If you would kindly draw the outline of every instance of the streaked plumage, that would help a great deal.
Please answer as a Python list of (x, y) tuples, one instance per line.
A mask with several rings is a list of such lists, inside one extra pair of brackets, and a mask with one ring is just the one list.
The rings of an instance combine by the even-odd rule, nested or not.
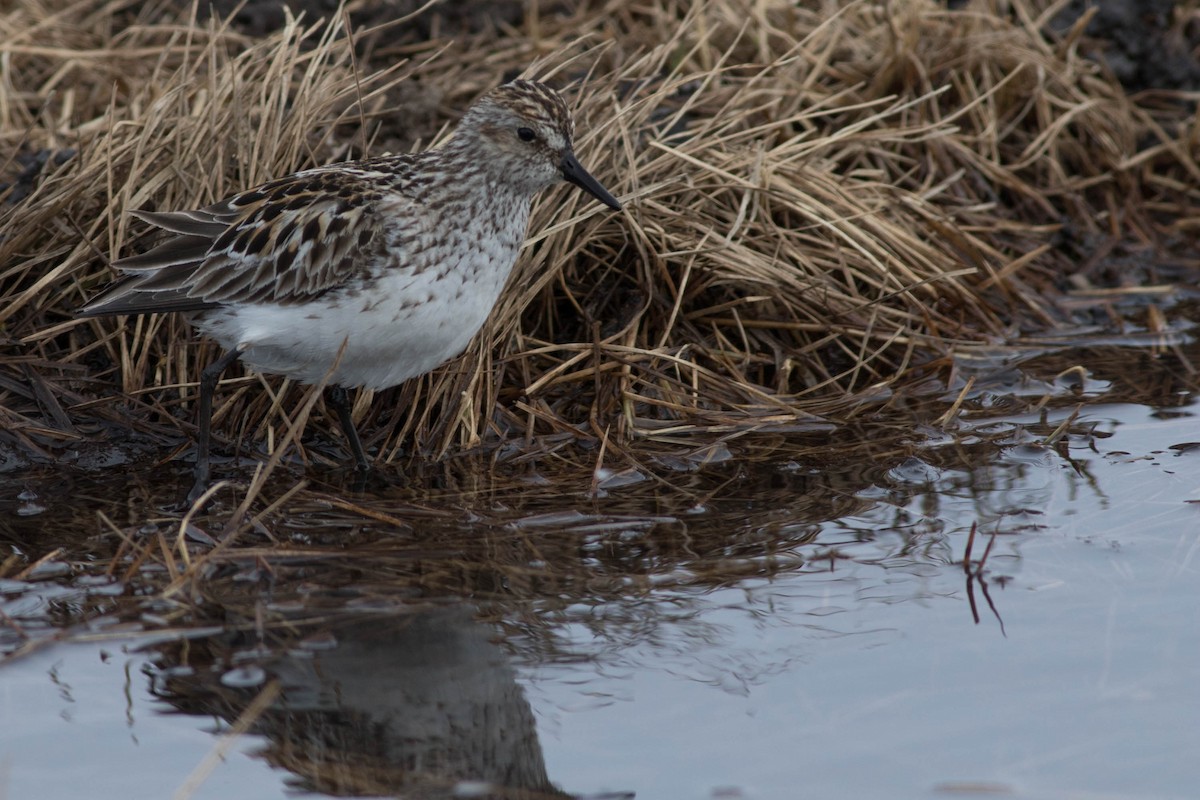
[[(312, 384), (330, 375), (330, 386), (384, 388), (426, 372), (462, 352), (488, 316), (513, 267), (525, 233), (533, 196), (562, 179), (571, 181), (616, 210), (621, 205), (579, 165), (572, 152), (573, 121), (562, 96), (538, 82), (514, 81), (487, 93), (468, 110), (451, 139), (441, 149), (323, 166), (271, 181), (206, 208), (177, 212), (132, 212), (171, 235), (148, 252), (113, 262), (126, 276), (80, 310), (84, 316), (194, 311), (193, 324), (232, 353), (213, 366), (223, 368), (237, 356), (251, 368)], [(338, 408), (360, 468), (367, 465), (347, 413)], [(197, 486), (207, 481), (207, 465), (197, 464)], [(344, 343), (346, 347), (334, 372), (329, 371)], [(344, 404), (344, 391), (332, 399)]]

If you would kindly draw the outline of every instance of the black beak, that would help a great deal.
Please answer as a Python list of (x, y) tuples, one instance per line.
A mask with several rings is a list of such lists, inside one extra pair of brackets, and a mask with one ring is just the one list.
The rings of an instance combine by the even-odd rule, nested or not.
[(560, 167), (565, 180), (583, 189), (594, 197), (614, 210), (620, 210), (622, 207), (619, 201), (614, 197), (591, 175), (582, 166), (571, 151), (567, 150), (563, 155)]

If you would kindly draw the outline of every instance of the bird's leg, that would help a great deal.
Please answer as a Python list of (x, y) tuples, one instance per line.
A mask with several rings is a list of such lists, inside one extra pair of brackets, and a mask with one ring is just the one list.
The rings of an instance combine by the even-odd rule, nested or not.
[(327, 397), (329, 404), (333, 406), (345, 435), (348, 441), (355, 460), (356, 469), (360, 472), (369, 472), (370, 464), (352, 419), (352, 409), (347, 389), (341, 385), (328, 386)]
[(210, 472), (211, 426), (213, 395), (222, 374), (241, 354), (241, 350), (233, 349), (223, 354), (217, 361), (209, 365), (202, 371), (199, 383), (199, 404), (197, 412), (199, 430), (197, 444), (197, 453), (193, 485), (187, 497), (188, 504), (194, 503), (208, 488)]

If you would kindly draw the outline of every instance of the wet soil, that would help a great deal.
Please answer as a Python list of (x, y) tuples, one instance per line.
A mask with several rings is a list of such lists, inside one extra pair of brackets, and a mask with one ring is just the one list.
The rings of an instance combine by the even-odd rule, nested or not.
[(1089, 41), (1084, 51), (1105, 65), (1130, 93), (1152, 90), (1196, 91), (1200, 86), (1200, 19), (1196, 17), (1192, 4), (1175, 0), (1075, 0), (1065, 5), (1050, 21), (1050, 30), (1059, 35), (1065, 35), (1086, 15), (1090, 15), (1083, 32)]

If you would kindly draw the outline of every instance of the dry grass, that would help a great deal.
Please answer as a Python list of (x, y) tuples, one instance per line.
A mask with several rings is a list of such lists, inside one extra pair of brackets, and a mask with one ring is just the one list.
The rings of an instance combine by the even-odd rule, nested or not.
[[(568, 16), (529, 16), (521, 28), (410, 42), (396, 28), (356, 28), (357, 59), (343, 31), (344, 19), (295, 21), (262, 40), (158, 6), (95, 0), (21, 0), (0, 18), (0, 135), (6, 153), (73, 150), (75, 156), (43, 170), (28, 197), (0, 206), (0, 316), (7, 353), (0, 357), (0, 424), (22, 448), (53, 459), (56, 448), (119, 424), (168, 443), (191, 431), (190, 401), (200, 366), (216, 355), (176, 317), (75, 321), (70, 312), (111, 277), (106, 262), (143, 244), (127, 209), (197, 207), (249, 184), (316, 163), (429, 144), (477, 94), (519, 70), (563, 84), (578, 106), (581, 158), (608, 187), (629, 201), (623, 214), (609, 215), (577, 193), (557, 190), (538, 203), (526, 253), (489, 326), (463, 358), (421, 379), (355, 405), (368, 444), (388, 460), (413, 443), (426, 456), (559, 434), (603, 442), (609, 452), (635, 451), (640, 441), (803, 426), (819, 415), (841, 421), (908, 381), (938, 377), (961, 342), (995, 342), (1068, 319), (1057, 303), (1086, 248), (1154, 247), (1181, 231), (1196, 201), (1195, 120), (1137, 105), (1077, 51), (1077, 34), (1054, 42), (1040, 32), (1051, 3), (1013, 0), (1009, 17), (983, 10), (949, 11), (937, 3), (826, 3), (811, 11), (786, 3), (607, 2), (582, 4)], [(279, 443), (302, 402), (282, 380), (237, 378), (220, 393), (216, 425), (227, 437)], [(1084, 283), (1106, 278), (1093, 262)], [(1131, 279), (1156, 280), (1152, 267)]]

